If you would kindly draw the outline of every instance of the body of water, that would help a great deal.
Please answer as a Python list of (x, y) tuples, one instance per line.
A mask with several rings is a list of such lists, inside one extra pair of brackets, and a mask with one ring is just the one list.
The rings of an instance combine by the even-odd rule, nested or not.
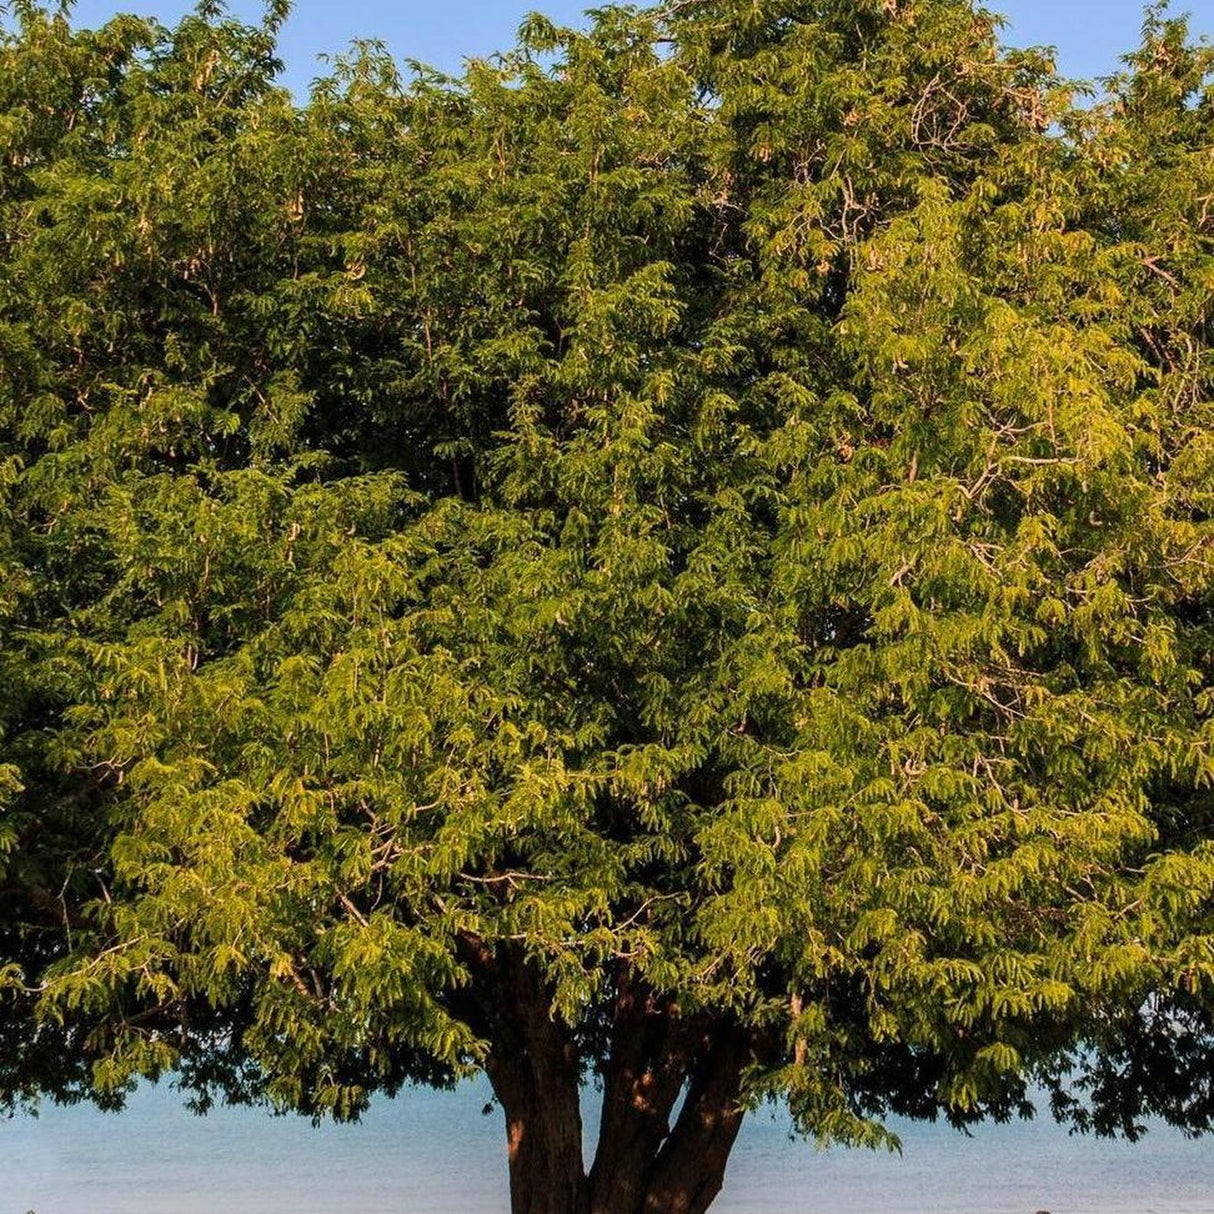
[[(420, 1214), (507, 1214), (504, 1130), (500, 1109), (484, 1117), (488, 1087), (470, 1083), (455, 1093), (408, 1090), (393, 1101), (378, 1101), (359, 1125), (313, 1127), (303, 1118), (273, 1118), (258, 1110), (217, 1109), (203, 1119), (190, 1115), (167, 1085), (139, 1091), (123, 1114), (101, 1114), (87, 1107), (46, 1108), (40, 1117), (0, 1122), (0, 1214)], [(902, 1157), (851, 1150), (822, 1151), (789, 1137), (787, 1123), (761, 1110), (747, 1121), (713, 1214), (1069, 1214), (1214, 1214), (1214, 1140), (1191, 1141), (1160, 1127), (1136, 1145), (1074, 1137), (1047, 1121), (979, 1127), (969, 1139), (943, 1126), (897, 1124), (905, 1148)]]

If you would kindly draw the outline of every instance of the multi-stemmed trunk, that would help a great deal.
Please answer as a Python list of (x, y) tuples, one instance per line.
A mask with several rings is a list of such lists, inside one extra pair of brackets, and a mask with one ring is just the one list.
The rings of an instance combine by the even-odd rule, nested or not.
[(608, 1054), (602, 1069), (603, 1096), (596, 1153), (588, 1172), (584, 1162), (580, 1090), (582, 1068), (573, 1034), (552, 1016), (550, 996), (532, 968), (519, 960), (509, 964), (480, 951), (481, 978), (492, 965), (493, 981), (479, 984), (488, 997), (479, 1000), (471, 1016), (492, 1047), (485, 1068), (505, 1114), (512, 1214), (703, 1214), (721, 1189), (728, 1157), (742, 1122), (741, 1087), (743, 1073), (754, 1054), (750, 1036), (734, 1024), (681, 1017), (672, 1002), (660, 1001), (622, 975), (616, 995)]

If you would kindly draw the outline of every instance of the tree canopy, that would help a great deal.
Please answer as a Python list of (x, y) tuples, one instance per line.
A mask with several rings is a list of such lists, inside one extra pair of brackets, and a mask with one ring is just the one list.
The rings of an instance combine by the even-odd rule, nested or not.
[[(528, 18), (515, 49), (449, 77), (358, 44), (299, 102), (275, 83), (278, 6), (251, 27), (207, 3), (174, 27), (122, 16), (93, 31), (22, 0), (0, 40), (0, 1088), (10, 1108), (46, 1095), (118, 1103), (136, 1076), (172, 1073), (202, 1107), (218, 1096), (349, 1118), (375, 1093), (487, 1071), (505, 1111), (516, 1214), (702, 1214), (714, 1197), (745, 1108), (770, 1096), (818, 1139), (881, 1144), (890, 1113), (965, 1122), (1023, 1112), (1039, 1090), (1078, 1127), (1134, 1135), (1147, 1115), (1201, 1132), (1214, 1112), (1214, 50), (1153, 9), (1140, 47), (1093, 100), (1059, 78), (1047, 52), (1002, 50), (996, 17), (964, 0), (696, 0), (595, 10), (585, 31)], [(592, 1075), (604, 1088), (598, 1154), (585, 1170), (577, 1090)]]

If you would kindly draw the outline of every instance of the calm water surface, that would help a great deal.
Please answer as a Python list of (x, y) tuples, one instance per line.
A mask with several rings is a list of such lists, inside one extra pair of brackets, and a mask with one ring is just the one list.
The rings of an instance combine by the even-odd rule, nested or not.
[[(103, 1115), (86, 1108), (46, 1109), (40, 1118), (0, 1122), (0, 1214), (337, 1214), (508, 1214), (501, 1111), (482, 1117), (488, 1089), (469, 1084), (454, 1094), (414, 1090), (375, 1105), (360, 1125), (314, 1129), (304, 1119), (271, 1117), (253, 1110), (219, 1109), (202, 1119), (186, 1113), (168, 1086), (140, 1091), (121, 1115)], [(1214, 1141), (1190, 1141), (1160, 1128), (1138, 1145), (1073, 1138), (1047, 1121), (980, 1128), (969, 1140), (942, 1126), (897, 1125), (905, 1146), (902, 1157), (843, 1150), (821, 1151), (788, 1137), (787, 1124), (761, 1111), (749, 1120), (733, 1156), (725, 1188), (712, 1214), (1035, 1214), (1214, 1214)]]

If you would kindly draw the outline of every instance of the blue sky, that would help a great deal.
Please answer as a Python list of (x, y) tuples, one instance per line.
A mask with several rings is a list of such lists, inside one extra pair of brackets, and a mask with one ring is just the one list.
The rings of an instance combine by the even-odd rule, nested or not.
[[(457, 69), (463, 57), (484, 55), (510, 45), (522, 17), (529, 9), (537, 9), (561, 23), (576, 24), (591, 0), (297, 0), (280, 42), (288, 83), (300, 92), (318, 71), (317, 54), (341, 50), (354, 38), (379, 38), (398, 56), (420, 59), (444, 70)], [(1009, 45), (1049, 44), (1058, 47), (1060, 70), (1073, 77), (1094, 78), (1116, 69), (1118, 56), (1137, 45), (1143, 6), (1139, 0), (988, 0), (988, 7), (1003, 12), (1010, 22), (1003, 35)], [(190, 0), (76, 0), (75, 21), (82, 25), (96, 24), (118, 10), (152, 14), (169, 23), (194, 5)], [(1209, 0), (1189, 0), (1177, 9), (1190, 12), (1195, 32), (1214, 33), (1214, 8)], [(261, 12), (257, 0), (233, 0), (232, 10), (250, 18)]]

